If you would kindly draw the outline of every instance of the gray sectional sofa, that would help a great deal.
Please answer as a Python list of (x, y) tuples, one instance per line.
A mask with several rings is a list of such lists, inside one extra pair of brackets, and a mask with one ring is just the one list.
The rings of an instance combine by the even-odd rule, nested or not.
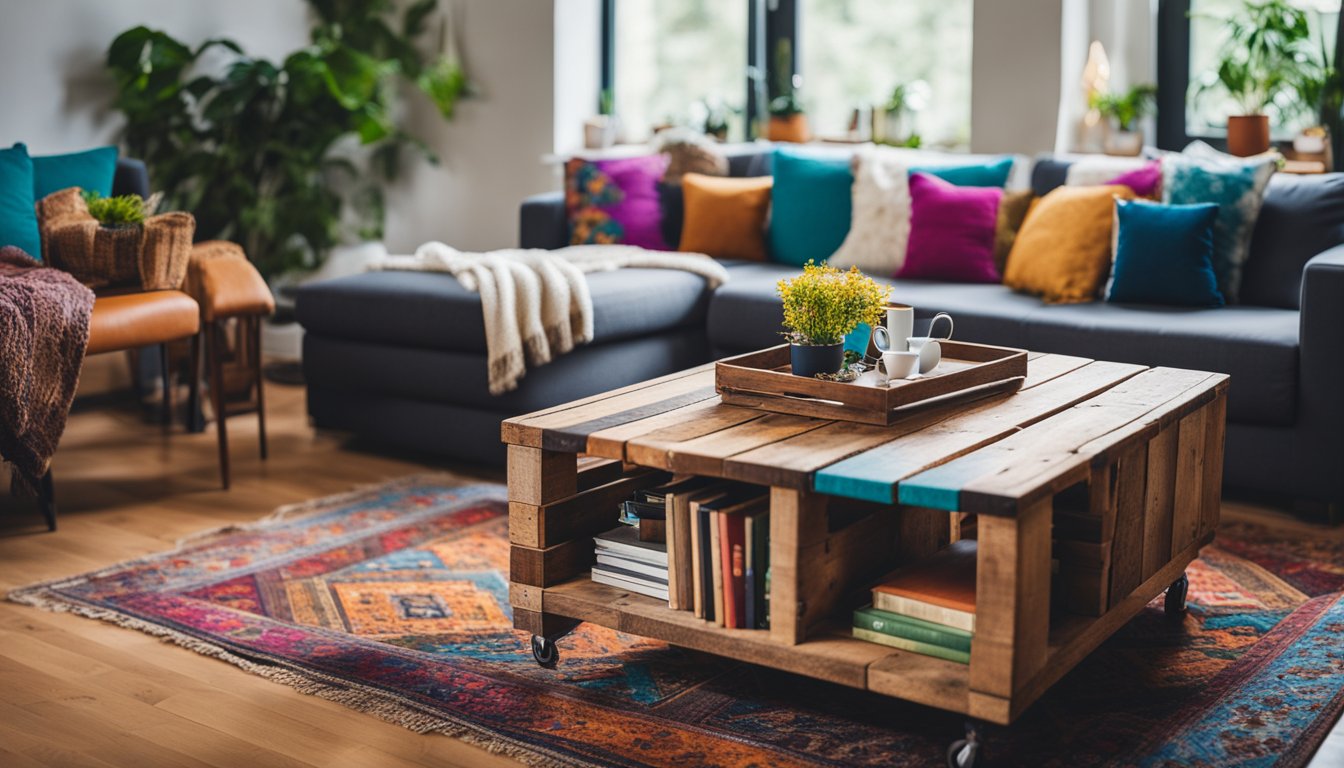
[[(498, 460), (498, 422), (504, 417), (545, 407), (735, 353), (778, 343), (781, 314), (774, 283), (797, 269), (774, 264), (729, 263), (731, 282), (710, 293), (700, 279), (683, 273), (640, 270), (595, 274), (590, 279), (597, 317), (594, 343), (528, 374), (517, 391), (497, 398), (487, 395), (480, 300), (444, 274), (370, 273), (307, 286), (299, 295), (298, 316), (306, 331), (304, 364), (309, 386), (309, 409), (316, 426), (348, 430), (383, 441), (464, 459)], [(944, 310), (955, 316), (958, 339), (1126, 362), (1210, 370), (1231, 374), (1225, 480), (1230, 487), (1270, 493), (1280, 498), (1344, 504), (1344, 173), (1310, 177), (1278, 175), (1271, 182), (1253, 241), (1242, 304), (1218, 309), (1185, 309), (1105, 304), (1050, 306), (999, 286), (889, 280), (895, 300), (914, 305), (922, 317)], [(553, 192), (523, 202), (521, 245), (551, 249), (566, 244), (562, 196)], [(1068, 162), (1043, 157), (1033, 166), (1032, 187), (1041, 195), (1063, 182)], [(768, 174), (769, 150), (750, 150), (732, 158), (735, 175)], [(669, 231), (679, 228), (677, 190), (666, 190)]]

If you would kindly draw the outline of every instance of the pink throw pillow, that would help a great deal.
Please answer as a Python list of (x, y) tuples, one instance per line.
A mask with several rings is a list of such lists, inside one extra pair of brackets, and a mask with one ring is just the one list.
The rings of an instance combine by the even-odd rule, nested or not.
[(975, 283), (1001, 283), (1001, 276), (994, 262), (995, 233), (998, 209), (1004, 191), (997, 187), (959, 187), (933, 176), (914, 172), (909, 178), (911, 202), (911, 227), (905, 261), (896, 278), (920, 279)]
[(1162, 179), (1161, 161), (1155, 160), (1140, 168), (1124, 173), (1108, 181), (1107, 185), (1121, 185), (1129, 187), (1137, 197), (1156, 198)]

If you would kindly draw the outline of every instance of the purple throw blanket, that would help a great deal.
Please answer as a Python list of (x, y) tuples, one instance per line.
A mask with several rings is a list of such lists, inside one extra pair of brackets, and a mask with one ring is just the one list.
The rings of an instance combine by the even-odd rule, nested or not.
[(94, 294), (66, 272), (42, 266), (17, 247), (0, 248), (0, 458), (14, 465), (17, 477), (34, 487), (47, 470), (63, 431), (79, 378), (87, 344)]

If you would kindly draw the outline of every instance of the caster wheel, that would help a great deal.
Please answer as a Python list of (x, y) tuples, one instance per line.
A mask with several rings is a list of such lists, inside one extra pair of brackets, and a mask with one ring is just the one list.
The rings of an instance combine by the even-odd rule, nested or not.
[(549, 669), (554, 668), (559, 658), (558, 647), (554, 641), (541, 636), (534, 635), (531, 640), (531, 649), (535, 660), (541, 667)]
[(1189, 584), (1187, 576), (1183, 574), (1172, 583), (1167, 590), (1164, 602), (1164, 609), (1167, 617), (1178, 618), (1184, 615), (1186, 611), (1186, 600)]
[(977, 725), (973, 723), (966, 723), (966, 736), (951, 743), (947, 751), (946, 758), (947, 768), (984, 768), (986, 763), (982, 754)]

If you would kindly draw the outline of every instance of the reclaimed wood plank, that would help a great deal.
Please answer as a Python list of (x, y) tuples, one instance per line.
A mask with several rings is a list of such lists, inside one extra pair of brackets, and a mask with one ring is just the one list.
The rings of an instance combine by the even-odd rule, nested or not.
[(1227, 397), (1226, 393), (1222, 393), (1205, 410), (1204, 474), (1202, 480), (1202, 490), (1203, 494), (1198, 531), (1199, 536), (1216, 531), (1221, 509), (1221, 494), (1224, 465)]
[(1144, 579), (1143, 566), (1143, 552), (1147, 493), (1146, 480), (1148, 465), (1148, 452), (1146, 444), (1131, 450), (1119, 460), (1116, 469), (1116, 500), (1115, 533), (1111, 549), (1111, 569), (1108, 605), (1116, 604), (1138, 587)]
[(867, 686), (870, 691), (953, 712), (966, 713), (968, 708), (968, 665), (913, 653), (897, 652), (869, 664)]
[(1178, 426), (1176, 484), (1173, 510), (1171, 551), (1173, 555), (1184, 549), (1199, 536), (1201, 510), (1204, 500), (1203, 492), (1205, 433), (1205, 410), (1201, 409), (1183, 418)]
[(535, 505), (509, 501), (509, 535), (511, 543), (534, 548), (547, 548), (578, 537), (587, 538), (616, 526), (618, 522), (620, 502), (630, 498), (637, 490), (654, 486), (669, 479), (667, 472), (647, 471), (633, 474), (546, 505)]
[(535, 420), (603, 402), (612, 398), (658, 387), (673, 381), (688, 377), (702, 376), (708, 371), (711, 375), (710, 382), (712, 382), (713, 362), (707, 364), (623, 387), (507, 419), (501, 423), (501, 438), (503, 442), (514, 445), (523, 445), (537, 448), (541, 447), (541, 428), (534, 424)]
[(695, 424), (695, 429), (700, 429), (712, 424), (723, 428), (761, 417), (761, 412), (725, 405), (716, 397), (693, 404), (645, 418), (597, 431), (588, 435), (587, 452), (594, 455), (617, 458), (634, 463), (627, 450), (627, 444), (630, 440), (651, 435), (665, 429), (676, 429)]
[(1045, 665), (1050, 618), (1051, 500), (1045, 499), (1023, 509), (1016, 518), (988, 517), (979, 521), (976, 572), (976, 626), (972, 643), (969, 684), (971, 691), (1008, 699)]
[(1010, 515), (1023, 506), (1086, 478), (1093, 458), (1106, 451), (1119, 450), (1151, 435), (1167, 415), (1179, 416), (1202, 405), (1201, 398), (1212, 398), (1220, 381), (1226, 381), (1221, 375), (1177, 369), (1159, 368), (1145, 371), (1092, 398), (965, 457), (906, 479), (899, 492), (902, 502), (993, 515)]
[[(818, 492), (885, 503), (896, 502), (899, 487), (906, 478), (959, 457), (1018, 432), (1021, 428), (1069, 408), (1113, 387), (1144, 370), (1143, 366), (1098, 361), (1080, 367), (1005, 399), (976, 407), (917, 432), (901, 437), (816, 470), (812, 487)], [(949, 510), (946, 501), (913, 498), (905, 503)]]
[(760, 418), (679, 443), (667, 444), (663, 447), (672, 470), (676, 472), (723, 477), (725, 460), (738, 454), (825, 426), (831, 422), (800, 416), (769, 413)]
[(803, 642), (808, 629), (804, 619), (807, 584), (805, 571), (809, 565), (799, 556), (804, 546), (824, 539), (827, 533), (826, 498), (809, 492), (772, 487), (770, 495), (770, 628), (769, 633), (776, 642), (791, 645)]
[(587, 539), (575, 539), (547, 548), (536, 548), (514, 545), (510, 546), (510, 580), (517, 583), (540, 587), (550, 586), (563, 582), (588, 569), (594, 559), (594, 543)]
[(510, 500), (533, 505), (540, 505), (573, 495), (578, 491), (577, 458), (575, 454), (542, 450), (538, 448), (510, 445), (507, 451), (507, 468), (508, 496)]
[(627, 441), (625, 448), (628, 460), (639, 465), (669, 470), (673, 469), (672, 452), (677, 446), (699, 438), (750, 423), (771, 415), (764, 412), (725, 405), (720, 405), (701, 414), (696, 419), (658, 428), (640, 437)]
[(1159, 432), (1148, 444), (1148, 461), (1145, 500), (1143, 546), (1143, 576), (1146, 580), (1167, 564), (1171, 554), (1172, 516), (1175, 496), (1178, 429), (1174, 427), (1167, 427)]

